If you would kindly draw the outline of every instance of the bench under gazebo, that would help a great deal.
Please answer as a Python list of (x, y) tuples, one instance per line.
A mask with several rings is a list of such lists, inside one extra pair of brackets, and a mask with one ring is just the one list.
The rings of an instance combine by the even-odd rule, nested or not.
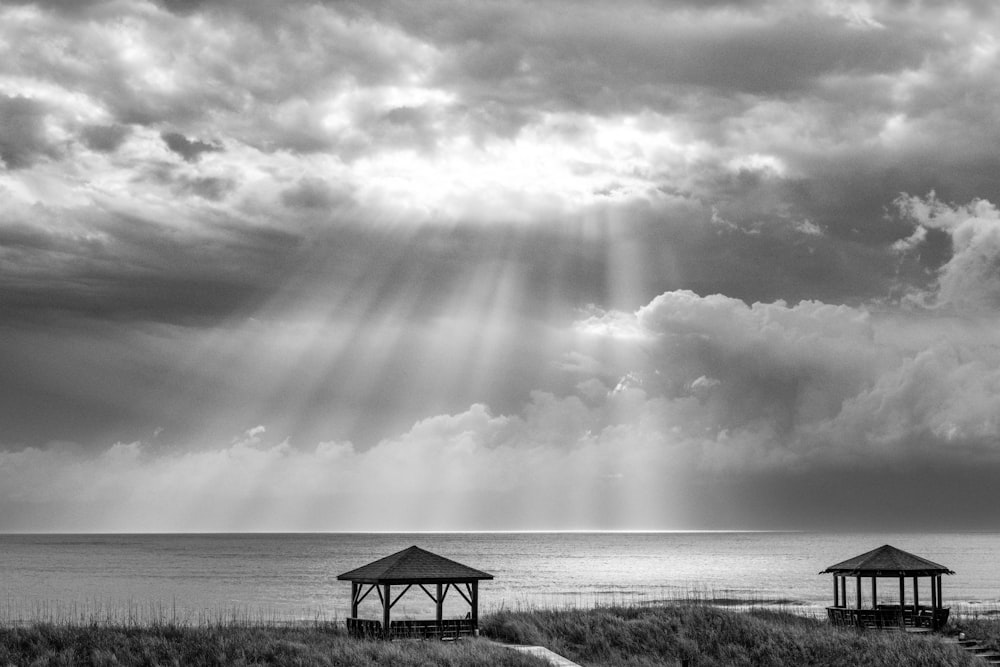
[[(833, 573), (834, 591), (834, 605), (827, 608), (829, 620), (836, 625), (866, 628), (936, 630), (944, 626), (948, 619), (949, 609), (942, 604), (942, 574), (955, 574), (949, 568), (888, 545), (876, 549), (828, 567), (819, 574)], [(898, 603), (879, 603), (878, 579), (898, 579)], [(862, 579), (871, 578), (871, 606), (863, 605)], [(928, 578), (929, 605), (921, 605), (919, 579)], [(848, 599), (848, 577), (855, 578), (853, 605)], [(907, 604), (907, 579), (911, 580), (912, 600)], [(890, 585), (888, 589), (897, 588)]]
[[(492, 575), (424, 550), (415, 545), (403, 550), (340, 575), (336, 579), (351, 581), (351, 608), (346, 628), (352, 636), (390, 639), (394, 637), (453, 638), (478, 633), (478, 581), (494, 579)], [(391, 620), (391, 609), (415, 585), (435, 603), (436, 615), (435, 620)], [(445, 600), (450, 590), (455, 590), (471, 607), (464, 619), (443, 619)], [(381, 621), (358, 618), (359, 606), (374, 590), (381, 607)], [(393, 597), (393, 587), (400, 591)]]

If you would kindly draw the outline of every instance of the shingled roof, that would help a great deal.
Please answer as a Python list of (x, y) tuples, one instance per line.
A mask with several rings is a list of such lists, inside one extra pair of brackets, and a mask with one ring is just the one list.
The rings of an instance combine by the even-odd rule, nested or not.
[(457, 583), (477, 580), (494, 579), (492, 575), (424, 550), (415, 545), (340, 575), (336, 579), (365, 583), (384, 584)]
[(852, 576), (929, 576), (941, 574), (955, 574), (952, 570), (946, 567), (889, 545), (884, 545), (876, 549), (828, 567), (819, 574), (830, 573)]

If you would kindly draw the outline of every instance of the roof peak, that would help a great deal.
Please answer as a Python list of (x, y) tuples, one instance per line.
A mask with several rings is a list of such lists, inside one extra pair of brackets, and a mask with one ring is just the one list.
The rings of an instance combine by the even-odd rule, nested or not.
[(872, 550), (826, 568), (820, 574), (827, 573), (844, 574), (854, 576), (927, 576), (939, 574), (955, 574), (949, 568), (888, 544), (885, 544)]
[(433, 583), (466, 582), (475, 580), (492, 579), (493, 575), (470, 567), (426, 550), (415, 544), (402, 550), (340, 575), (337, 579), (375, 583)]

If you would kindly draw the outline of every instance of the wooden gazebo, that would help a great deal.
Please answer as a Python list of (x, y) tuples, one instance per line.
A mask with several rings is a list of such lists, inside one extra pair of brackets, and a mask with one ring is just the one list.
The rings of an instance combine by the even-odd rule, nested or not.
[[(827, 608), (829, 620), (836, 625), (859, 627), (938, 630), (947, 622), (950, 609), (942, 605), (942, 574), (955, 574), (949, 568), (888, 545), (870, 551), (827, 568), (819, 574), (833, 573), (834, 605)], [(877, 581), (880, 577), (898, 579), (898, 603), (883, 604), (879, 602)], [(920, 578), (929, 578), (930, 605), (920, 605)], [(871, 606), (863, 605), (862, 578), (871, 578)], [(853, 606), (848, 599), (847, 577), (855, 577)], [(912, 579), (912, 601), (908, 604), (906, 598), (906, 581)]]
[[(397, 637), (431, 637), (452, 638), (478, 633), (478, 581), (494, 579), (492, 575), (432, 553), (415, 546), (403, 550), (340, 575), (336, 579), (351, 581), (351, 607), (347, 625), (349, 633), (354, 636), (390, 638)], [(391, 608), (415, 585), (436, 604), (436, 620), (407, 620), (391, 621)], [(470, 605), (471, 610), (464, 619), (443, 619), (445, 597), (452, 588)], [(381, 621), (358, 618), (359, 604), (374, 590), (381, 605)], [(393, 586), (403, 589), (393, 598), (392, 591)]]

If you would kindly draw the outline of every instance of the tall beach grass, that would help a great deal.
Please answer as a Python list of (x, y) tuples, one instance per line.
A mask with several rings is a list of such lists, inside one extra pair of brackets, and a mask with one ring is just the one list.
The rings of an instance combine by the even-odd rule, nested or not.
[[(307, 611), (295, 622), (264, 609), (238, 607), (182, 612), (173, 603), (97, 600), (82, 603), (9, 601), (0, 608), (0, 665), (372, 665), (453, 665), (545, 665), (536, 658), (499, 647), (487, 640), (542, 645), (585, 666), (632, 667), (679, 664), (686, 659), (692, 667), (760, 665), (899, 665), (972, 667), (977, 662), (939, 637), (916, 637), (901, 633), (862, 632), (833, 628), (818, 614), (803, 613), (795, 601), (770, 599), (724, 591), (688, 590), (684, 600), (665, 600), (654, 595), (622, 596), (585, 606), (582, 597), (573, 605), (546, 607), (524, 603), (503, 604), (480, 616), (483, 638), (450, 642), (405, 640), (389, 642), (359, 640), (348, 637), (340, 618)], [(957, 616), (948, 627), (951, 634), (963, 631), (995, 648), (1000, 644), (1000, 615), (984, 613)]]
[(712, 605), (682, 604), (654, 606), (496, 612), (483, 619), (483, 633), (503, 641), (543, 645), (585, 666), (620, 667), (646, 667), (681, 664), (684, 660), (697, 667), (753, 667), (814, 665), (852, 667), (862, 665), (936, 667), (973, 667), (977, 660), (936, 636), (917, 636), (896, 632), (862, 632), (832, 627), (827, 621), (786, 612), (760, 609), (738, 612)]

